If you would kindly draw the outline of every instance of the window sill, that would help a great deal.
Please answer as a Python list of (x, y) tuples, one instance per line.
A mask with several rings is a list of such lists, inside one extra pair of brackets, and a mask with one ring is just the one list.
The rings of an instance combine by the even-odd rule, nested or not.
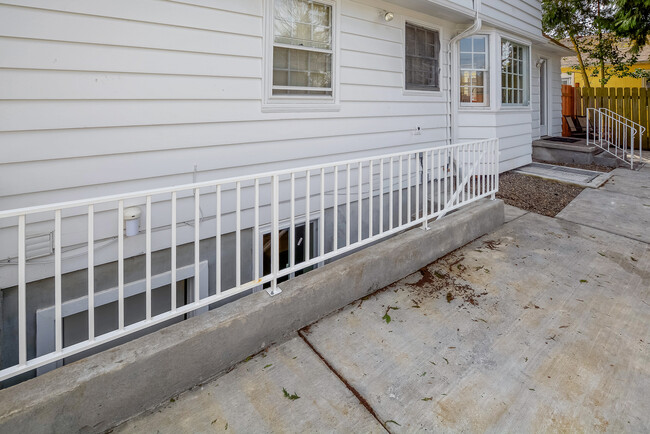
[(443, 91), (440, 90), (434, 91), (418, 90), (408, 89), (403, 89), (402, 93), (404, 97), (405, 96), (415, 96), (432, 97), (439, 98), (443, 97)]
[(333, 103), (273, 103), (269, 104), (263, 104), (261, 111), (264, 113), (281, 113), (304, 112), (335, 112), (341, 110), (341, 105)]

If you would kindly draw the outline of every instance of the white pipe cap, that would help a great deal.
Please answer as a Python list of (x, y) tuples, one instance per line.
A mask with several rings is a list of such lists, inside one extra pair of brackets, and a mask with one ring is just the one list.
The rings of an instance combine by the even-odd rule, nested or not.
[(141, 209), (138, 207), (131, 207), (124, 209), (123, 214), (124, 221), (125, 220), (132, 220), (139, 219), (142, 213)]

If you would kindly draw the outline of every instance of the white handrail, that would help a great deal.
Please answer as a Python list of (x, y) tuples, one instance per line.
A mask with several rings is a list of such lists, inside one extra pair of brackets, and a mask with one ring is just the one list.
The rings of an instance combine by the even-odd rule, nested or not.
[[(646, 127), (606, 108), (587, 108), (587, 135), (586, 133), (587, 146), (591, 143), (596, 146), (613, 155), (626, 163), (630, 164), (630, 168), (633, 169), (636, 152), (636, 148), (638, 143), (638, 158), (642, 161), (642, 138)], [(627, 159), (629, 153), (629, 162)], [(613, 153), (611, 148), (614, 148)]]
[[(409, 228), (421, 225), (425, 229), (429, 220), (441, 217), (453, 210), (482, 198), (494, 196), (498, 189), (499, 159), (499, 139), (487, 139), (265, 173), (4, 211), (0, 212), (0, 221), (17, 218), (17, 223), (4, 224), (3, 230), (17, 230), (16, 246), (0, 246), (0, 256), (7, 257), (2, 250), (15, 247), (18, 255), (2, 266), (16, 266), (17, 310), (18, 328), (15, 336), (4, 335), (17, 344), (15, 364), (0, 371), (0, 381), (16, 376), (177, 317), (204, 309), (215, 302), (264, 286), (271, 295), (279, 294), (278, 281)], [(39, 263), (28, 261), (25, 242), (30, 226), (48, 224), (43, 213), (54, 213), (54, 271), (55, 293), (53, 344), (50, 350), (38, 354), (27, 338), (36, 321), (27, 315), (34, 309), (28, 306), (31, 279), (29, 273)], [(62, 276), (69, 272), (63, 252), (75, 243), (65, 239), (72, 231), (66, 231), (66, 219), (79, 219), (79, 211), (86, 220), (87, 247), (88, 287), (81, 300), (88, 309), (88, 339), (66, 347), (63, 341), (63, 322), (67, 303), (79, 303), (80, 299), (68, 300)], [(117, 252), (115, 259), (103, 256), (102, 263), (117, 262), (117, 329), (100, 335), (95, 333), (96, 309), (103, 300), (94, 280), (98, 245), (95, 234), (105, 232), (116, 226)], [(144, 320), (129, 324), (125, 315), (132, 282), (125, 281), (129, 265), (127, 257), (144, 254)], [(123, 213), (126, 201), (135, 201), (145, 208), (142, 246), (129, 254), (125, 248), (142, 238), (125, 236)], [(176, 305), (176, 285), (177, 269), (181, 266), (192, 268), (194, 282), (186, 304)], [(152, 283), (171, 286), (169, 308), (161, 313), (152, 312)], [(210, 290), (203, 268), (210, 259), (202, 249), (210, 239), (214, 240), (214, 258), (209, 266), (216, 282)], [(253, 233), (255, 258), (244, 262), (242, 233), (247, 230)], [(152, 267), (161, 268), (151, 253), (168, 249), (171, 260), (162, 274), (152, 275)], [(191, 264), (179, 263), (178, 246), (193, 243)], [(230, 288), (222, 273), (222, 261), (225, 257), (235, 264)], [(234, 234), (234, 248), (227, 250), (222, 242), (224, 235)], [(290, 260), (280, 263), (280, 245), (287, 247)], [(62, 210), (77, 208), (74, 218), (63, 214)], [(296, 228), (304, 232), (304, 241), (296, 242)], [(153, 195), (164, 195), (163, 200), (152, 205)], [(191, 232), (181, 231), (186, 225), (194, 227)], [(105, 204), (106, 210), (98, 211), (97, 204)], [(296, 258), (297, 245), (304, 254)], [(280, 232), (290, 229), (286, 240)], [(269, 262), (259, 261), (263, 253)], [(38, 221), (28, 218), (38, 214)]]

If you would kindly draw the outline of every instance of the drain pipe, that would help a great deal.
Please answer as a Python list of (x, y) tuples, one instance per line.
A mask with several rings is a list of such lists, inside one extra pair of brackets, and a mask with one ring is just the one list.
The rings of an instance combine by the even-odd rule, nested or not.
[(452, 70), (453, 72), (452, 63), (452, 48), (460, 39), (472, 35), (481, 29), (482, 22), (479, 16), (481, 5), (481, 0), (474, 0), (475, 19), (471, 27), (468, 28), (451, 39), (448, 44), (447, 57), (448, 55), (448, 85), (447, 124), (447, 143), (452, 144), (455, 137), (453, 137), (454, 133), (453, 122), (453, 109)]

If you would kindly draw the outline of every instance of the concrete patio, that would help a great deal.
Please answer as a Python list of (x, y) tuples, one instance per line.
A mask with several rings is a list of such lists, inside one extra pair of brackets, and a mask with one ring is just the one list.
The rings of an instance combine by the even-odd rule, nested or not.
[(226, 374), (170, 400), (162, 406), (116, 428), (114, 432), (417, 432), (426, 431), (503, 432), (650, 431), (650, 220), (650, 167), (635, 171), (616, 169), (610, 181), (598, 190), (586, 189), (555, 219), (507, 207), (505, 225), (407, 277), (324, 318), (284, 343), (277, 344), (245, 361)]

